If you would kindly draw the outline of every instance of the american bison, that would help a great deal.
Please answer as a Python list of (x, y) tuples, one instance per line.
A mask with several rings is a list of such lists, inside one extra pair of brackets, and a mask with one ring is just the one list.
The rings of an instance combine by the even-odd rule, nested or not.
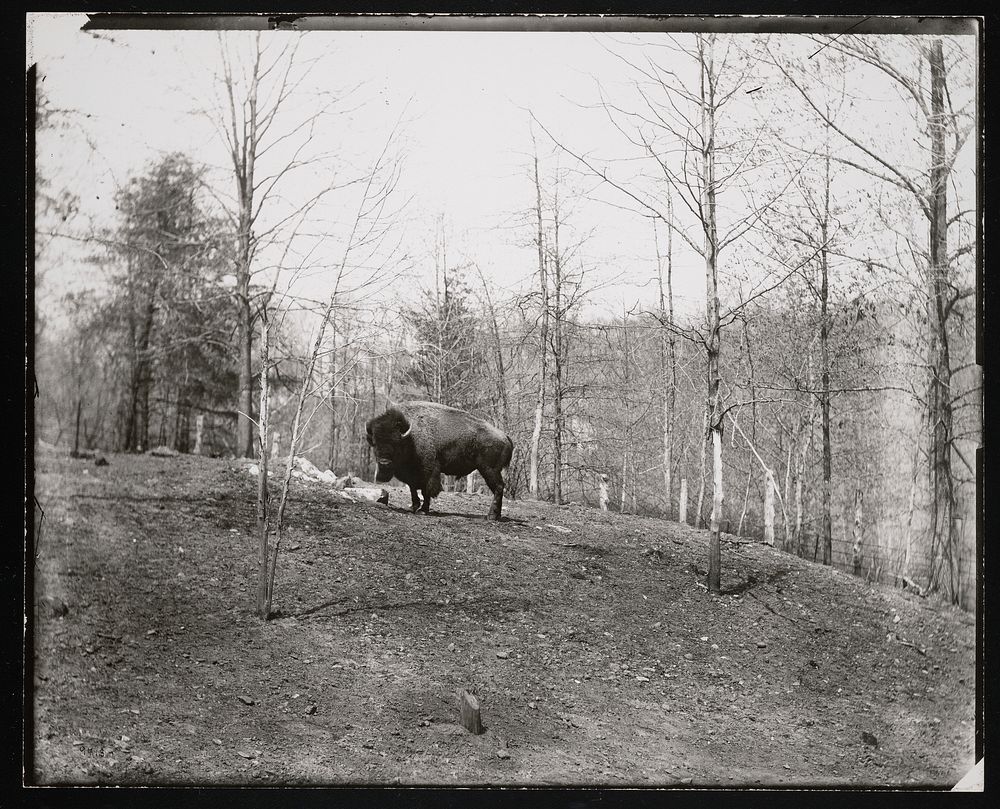
[[(494, 495), (488, 518), (500, 520), (504, 482), (501, 472), (510, 464), (513, 451), (512, 440), (500, 429), (462, 410), (431, 402), (411, 401), (392, 406), (384, 413), (369, 420), (366, 425), (367, 440), (375, 450), (377, 465), (376, 482), (386, 482), (395, 477), (410, 487), (413, 511), (421, 510), (428, 514), (431, 499), (442, 491), (441, 474), (464, 476), (478, 470)], [(418, 495), (418, 489), (424, 495), (422, 506)]]

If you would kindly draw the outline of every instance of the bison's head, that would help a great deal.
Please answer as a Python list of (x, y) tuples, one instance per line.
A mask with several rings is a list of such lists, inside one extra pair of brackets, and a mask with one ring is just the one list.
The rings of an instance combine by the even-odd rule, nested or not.
[(405, 440), (410, 436), (411, 425), (404, 415), (393, 407), (382, 415), (370, 419), (366, 425), (367, 442), (374, 448), (377, 462), (376, 482), (387, 482), (394, 476), (397, 465), (403, 456)]

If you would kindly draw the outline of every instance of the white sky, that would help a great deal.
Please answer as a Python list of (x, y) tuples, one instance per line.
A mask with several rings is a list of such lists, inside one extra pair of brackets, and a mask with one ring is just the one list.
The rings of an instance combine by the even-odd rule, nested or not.
[[(433, 271), (434, 220), (442, 213), (447, 223), (449, 264), (473, 259), (496, 284), (510, 288), (519, 285), (535, 270), (536, 258), (529, 231), (509, 228), (514, 214), (533, 205), (534, 191), (527, 173), (530, 144), (528, 108), (567, 145), (604, 158), (626, 153), (629, 149), (601, 111), (583, 108), (598, 101), (596, 78), (612, 94), (632, 80), (624, 65), (607, 51), (608, 36), (585, 33), (412, 31), (346, 32), (310, 32), (306, 51), (330, 53), (322, 83), (335, 88), (366, 82), (358, 97), (370, 102), (332, 133), (330, 146), (363, 162), (406, 108), (406, 165), (400, 183), (401, 196), (413, 196), (402, 247), (417, 259), (415, 270), (426, 280)], [(107, 31), (96, 37), (79, 31), (87, 17), (80, 14), (28, 14), (28, 63), (37, 62), (45, 91), (54, 107), (80, 111), (79, 125), (39, 143), (38, 167), (55, 185), (80, 195), (82, 209), (100, 226), (114, 225), (113, 190), (160, 152), (180, 150), (209, 165), (225, 166), (221, 143), (204, 120), (190, 114), (211, 93), (211, 66), (217, 62), (218, 34), (198, 31)], [(649, 221), (599, 202), (580, 203), (576, 223), (581, 232), (595, 231), (582, 253), (594, 281), (621, 276), (621, 280), (593, 296), (597, 311), (613, 312), (640, 300), (652, 303), (654, 259)], [(675, 299), (680, 306), (700, 307), (704, 286), (703, 264), (675, 238)], [(57, 290), (71, 279), (84, 284), (92, 268), (66, 259), (45, 268), (45, 282)], [(316, 296), (321, 298), (325, 278), (313, 275)], [(295, 33), (265, 32), (264, 38), (295, 37)], [(546, 153), (544, 134), (537, 132), (541, 152)]]

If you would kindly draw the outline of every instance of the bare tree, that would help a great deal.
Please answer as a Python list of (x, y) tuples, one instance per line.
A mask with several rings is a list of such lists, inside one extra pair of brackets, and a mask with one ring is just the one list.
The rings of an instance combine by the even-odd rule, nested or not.
[[(950, 335), (960, 302), (974, 294), (971, 284), (963, 283), (955, 266), (957, 259), (975, 248), (970, 243), (949, 254), (948, 230), (961, 224), (970, 211), (959, 211), (949, 218), (948, 188), (956, 162), (974, 126), (974, 97), (968, 90), (971, 74), (965, 53), (956, 48), (949, 67), (942, 38), (908, 40), (903, 47), (878, 43), (871, 38), (851, 35), (822, 42), (832, 50), (889, 78), (910, 101), (925, 141), (926, 159), (923, 167), (914, 168), (887, 148), (861, 136), (819, 104), (804, 72), (794, 71), (775, 60), (791, 86), (797, 91), (815, 117), (853, 148), (853, 153), (833, 156), (835, 160), (904, 193), (912, 199), (928, 224), (923, 263), (926, 282), (928, 391), (927, 406), (929, 472), (931, 496), (932, 562), (928, 576), (931, 587), (937, 586), (941, 566), (946, 560), (953, 573), (954, 551), (958, 544), (955, 460), (959, 457), (954, 426), (954, 403), (967, 392), (954, 390)], [(966, 99), (954, 107), (955, 83), (949, 86), (949, 76), (954, 73)]]
[(536, 196), (536, 205), (535, 209), (537, 226), (536, 242), (537, 248), (540, 296), (540, 328), (538, 358), (538, 391), (534, 414), (534, 425), (532, 433), (530, 449), (529, 492), (534, 499), (538, 497), (538, 467), (539, 449), (546, 396), (547, 361), (548, 355), (549, 293), (547, 278), (546, 259), (547, 250), (543, 222), (542, 194), (537, 149), (532, 130), (534, 181)]
[[(238, 359), (237, 455), (252, 454), (252, 369), (254, 278), (259, 271), (258, 260), (263, 247), (289, 238), (286, 231), (297, 228), (324, 197), (336, 188), (331, 169), (335, 165), (337, 153), (317, 151), (313, 136), (347, 94), (320, 93), (311, 105), (295, 103), (306, 90), (306, 83), (320, 59), (301, 59), (298, 52), (303, 38), (266, 38), (255, 32), (241, 49), (234, 50), (220, 35), (221, 73), (216, 77), (219, 93), (213, 106), (205, 111), (225, 144), (232, 172), (235, 194), (218, 196), (229, 218), (235, 241), (233, 257)], [(283, 187), (304, 177), (307, 168), (318, 181), (316, 188), (292, 206), (282, 197)]]
[[(275, 537), (268, 564), (268, 544), (269, 520), (262, 520), (260, 580), (258, 587), (258, 614), (266, 621), (271, 615), (275, 575), (296, 451), (306, 426), (323, 401), (323, 396), (309, 414), (305, 412), (306, 400), (314, 394), (313, 381), (323, 345), (325, 332), (344, 293), (342, 286), (349, 281), (353, 284), (353, 291), (370, 290), (395, 256), (395, 247), (390, 243), (386, 248), (386, 238), (395, 225), (398, 211), (389, 207), (399, 177), (400, 163), (390, 157), (390, 149), (397, 133), (393, 127), (382, 149), (361, 181), (362, 187), (340, 259), (332, 274), (329, 296), (324, 306), (296, 396), (289, 438), (289, 448), (274, 525)], [(259, 445), (261, 454), (266, 446), (266, 424), (262, 419)], [(258, 503), (259, 514), (266, 511), (266, 485)], [(266, 387), (262, 392), (261, 409), (266, 414)], [(361, 278), (352, 275), (352, 269), (360, 271)], [(261, 372), (263, 380), (268, 370), (265, 366)], [(261, 473), (263, 477), (265, 469), (262, 464)]]

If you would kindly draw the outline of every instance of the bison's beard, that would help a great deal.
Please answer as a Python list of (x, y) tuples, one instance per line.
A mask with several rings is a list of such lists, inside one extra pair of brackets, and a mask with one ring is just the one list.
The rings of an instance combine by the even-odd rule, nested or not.
[(391, 480), (393, 476), (393, 470), (391, 466), (378, 466), (375, 478), (375, 482), (387, 482)]

